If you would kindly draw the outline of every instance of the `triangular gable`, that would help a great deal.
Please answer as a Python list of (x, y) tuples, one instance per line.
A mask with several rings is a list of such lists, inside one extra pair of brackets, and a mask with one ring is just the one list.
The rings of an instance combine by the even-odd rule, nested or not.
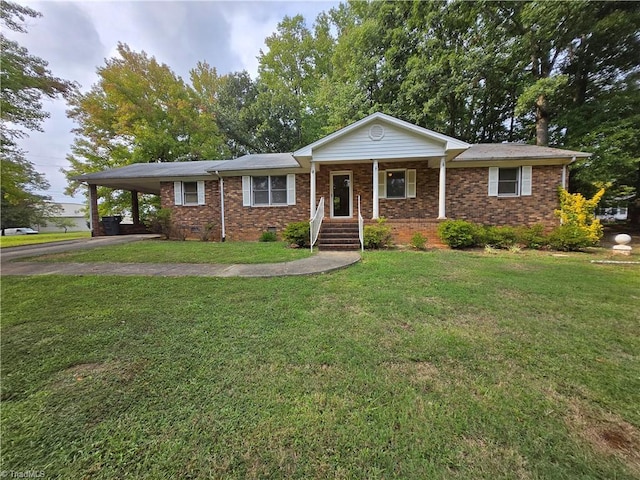
[(336, 132), (294, 152), (296, 158), (307, 158), (316, 161), (336, 161), (377, 159), (441, 157), (446, 156), (450, 158), (469, 147), (467, 143), (409, 123), (379, 112), (377, 112)]

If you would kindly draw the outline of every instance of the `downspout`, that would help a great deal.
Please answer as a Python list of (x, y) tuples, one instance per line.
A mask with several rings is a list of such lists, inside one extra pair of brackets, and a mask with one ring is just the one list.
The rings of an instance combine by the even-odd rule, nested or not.
[(218, 171), (215, 171), (215, 173), (219, 178), (219, 183), (220, 197), (221, 219), (221, 242), (225, 242), (226, 238), (225, 223), (225, 219), (224, 196), (224, 182), (222, 177), (220, 176)]

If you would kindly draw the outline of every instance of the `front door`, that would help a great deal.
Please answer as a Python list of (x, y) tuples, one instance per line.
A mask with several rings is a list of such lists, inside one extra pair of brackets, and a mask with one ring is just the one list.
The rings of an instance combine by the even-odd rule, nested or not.
[(351, 172), (332, 172), (331, 177), (331, 217), (342, 217), (347, 218), (352, 217), (352, 196), (351, 189), (352, 177)]

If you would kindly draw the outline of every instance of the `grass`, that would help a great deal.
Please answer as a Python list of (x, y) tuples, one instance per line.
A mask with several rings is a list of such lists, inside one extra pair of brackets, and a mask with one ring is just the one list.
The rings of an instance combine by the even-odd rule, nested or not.
[(69, 232), (67, 233), (42, 233), (30, 235), (0, 236), (0, 248), (12, 247), (26, 245), (30, 245), (53, 242), (67, 240), (72, 240), (82, 238), (90, 238), (90, 232)]
[(37, 470), (62, 478), (388, 478), (417, 479), (605, 478), (628, 479), (640, 477), (640, 329), (640, 267), (631, 265), (594, 265), (586, 255), (487, 255), (480, 252), (405, 252), (366, 252), (362, 264), (327, 275), (300, 278), (238, 279), (111, 277), (9, 277), (2, 280), (2, 470)]
[(283, 242), (231, 242), (223, 243), (213, 242), (149, 240), (140, 242), (96, 248), (88, 250), (70, 252), (40, 256), (30, 259), (47, 262), (88, 262), (153, 263), (205, 263), (234, 264), (241, 263), (250, 264), (284, 262), (305, 258), (311, 256), (310, 249), (290, 248)]

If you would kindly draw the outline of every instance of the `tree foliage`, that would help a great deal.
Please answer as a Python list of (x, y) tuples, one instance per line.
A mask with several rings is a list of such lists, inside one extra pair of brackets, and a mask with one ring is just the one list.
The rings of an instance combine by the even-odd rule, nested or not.
[(571, 186), (589, 196), (606, 183), (608, 197), (636, 195), (640, 187), (640, 163), (638, 159), (639, 117), (640, 2), (590, 2), (582, 0), (563, 2), (474, 2), (456, 1), (363, 2), (349, 1), (319, 15), (311, 25), (300, 15), (283, 18), (276, 31), (265, 40), (267, 48), (259, 53), (259, 75), (253, 80), (245, 71), (221, 75), (204, 61), (192, 69), (188, 85), (165, 66), (120, 44), (119, 56), (97, 70), (102, 80), (87, 93), (73, 98), (70, 114), (80, 124), (73, 152), (74, 173), (141, 161), (164, 161), (233, 157), (252, 152), (292, 151), (377, 110), (472, 143), (509, 142), (537, 143), (589, 151), (594, 155), (571, 168)]
[[(0, 140), (2, 228), (35, 225), (51, 213), (50, 197), (35, 192), (48, 189), (49, 185), (44, 176), (36, 171), (33, 164), (25, 158), (25, 152), (17, 146), (17, 140), (26, 137), (29, 131), (42, 131), (42, 121), (50, 116), (43, 108), (42, 99), (66, 95), (74, 88), (73, 84), (52, 75), (45, 60), (30, 54), (27, 49), (0, 33), (0, 46), (2, 53), (2, 59), (0, 73)], [(3, 2), (0, 19), (5, 28), (26, 34), (26, 20), (40, 16), (38, 12), (30, 8), (10, 2)]]

